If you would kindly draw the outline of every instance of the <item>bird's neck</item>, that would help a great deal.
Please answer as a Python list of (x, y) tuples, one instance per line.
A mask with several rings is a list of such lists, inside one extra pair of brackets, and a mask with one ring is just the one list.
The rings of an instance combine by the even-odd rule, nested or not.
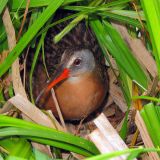
[(89, 77), (94, 77), (94, 74), (97, 73), (93, 71), (91, 72), (87, 72), (76, 76), (70, 77), (67, 79), (67, 82), (72, 83), (76, 83), (80, 82), (80, 81), (85, 79)]

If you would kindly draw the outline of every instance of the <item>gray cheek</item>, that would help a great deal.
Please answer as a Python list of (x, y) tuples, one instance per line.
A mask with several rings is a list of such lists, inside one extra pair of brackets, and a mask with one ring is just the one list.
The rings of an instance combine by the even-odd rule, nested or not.
[(87, 64), (86, 65), (86, 70), (91, 71), (93, 71), (95, 67), (95, 61), (91, 61)]
[(75, 76), (79, 76), (81, 74), (93, 71), (95, 67), (95, 63), (93, 60), (91, 64), (90, 62), (88, 63), (83, 61), (83, 63), (79, 66), (72, 66), (71, 69), (72, 74), (71, 72), (72, 75), (70, 75), (74, 77)]
[(82, 74), (86, 72), (86, 68), (83, 66), (75, 66), (77, 67), (72, 67), (71, 71), (73, 76), (80, 76), (78, 75)]

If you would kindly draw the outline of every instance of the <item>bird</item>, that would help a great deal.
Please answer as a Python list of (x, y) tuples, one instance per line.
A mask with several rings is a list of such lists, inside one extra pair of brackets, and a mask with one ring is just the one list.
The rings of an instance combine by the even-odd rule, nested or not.
[(90, 28), (85, 26), (87, 25), (83, 22), (81, 22), (66, 36), (57, 44), (53, 44), (53, 37), (56, 35), (57, 31), (61, 31), (64, 25), (58, 25), (57, 28), (52, 28), (48, 31), (45, 42), (45, 55), (47, 68), (50, 75), (50, 79), (48, 81), (47, 75), (43, 66), (41, 59), (37, 65), (36, 73), (34, 75), (33, 90), (36, 101), (36, 105), (40, 108), (47, 110), (51, 110), (54, 115), (58, 118), (58, 114), (51, 93), (51, 89), (54, 88), (57, 99), (64, 119), (67, 120), (80, 120), (88, 116), (93, 112), (97, 110), (101, 106), (104, 101), (108, 91), (108, 77), (104, 63), (104, 58), (99, 47), (97, 42)]

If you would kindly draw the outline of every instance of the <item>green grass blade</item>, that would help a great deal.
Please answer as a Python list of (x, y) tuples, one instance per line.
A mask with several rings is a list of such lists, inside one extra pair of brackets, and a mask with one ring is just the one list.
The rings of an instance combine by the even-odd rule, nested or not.
[(4, 160), (2, 156), (2, 153), (0, 153), (0, 160)]
[(35, 101), (34, 103), (33, 92), (32, 94), (33, 91), (32, 82), (33, 84), (32, 79), (35, 67), (37, 62), (41, 47), (45, 37), (45, 35), (46, 34), (42, 33), (41, 37), (38, 43), (34, 56), (33, 61), (31, 67), (30, 73), (29, 76), (29, 87), (30, 91), (29, 89), (30, 93), (31, 101), (34, 105)]
[[(34, 148), (33, 152), (34, 150), (35, 160), (54, 160), (47, 155)], [(55, 160), (56, 160), (56, 159), (55, 158)]]
[[(123, 69), (130, 77), (130, 78), (138, 83), (136, 84), (140, 84), (141, 87), (146, 89), (147, 87), (147, 78), (144, 72), (138, 62), (133, 55), (131, 51), (128, 47), (125, 42), (121, 37), (119, 33), (108, 23), (106, 22), (108, 21), (103, 21), (105, 27), (105, 31), (107, 31), (112, 40), (113, 43), (117, 45), (116, 46), (118, 49), (120, 53), (119, 57), (116, 58), (116, 60), (118, 63)], [(122, 64), (125, 63), (125, 66)], [(128, 68), (128, 72), (127, 69), (124, 68)]]
[(32, 156), (33, 156), (31, 144), (25, 139), (23, 138), (12, 138), (14, 137), (10, 138), (2, 139), (0, 141), (0, 146), (2, 147), (9, 152), (9, 155), (16, 156), (23, 158), (25, 158), (29, 159), (31, 155)]
[(142, 117), (146, 127), (150, 136), (152, 140), (154, 145), (157, 146), (158, 145), (157, 142), (158, 142), (156, 138), (156, 136), (154, 139), (154, 134), (152, 134), (153, 132), (151, 125), (151, 123), (148, 119), (147, 115), (144, 109), (143, 108), (140, 112), (140, 113)]
[[(67, 6), (63, 8), (66, 9), (73, 10), (77, 11), (77, 10), (82, 12), (86, 14), (97, 14), (103, 17), (104, 18), (108, 18), (119, 21), (126, 24), (129, 24), (136, 27), (140, 28), (142, 27), (140, 23), (137, 19), (139, 18), (139, 16), (136, 11), (122, 10), (114, 10), (111, 8), (106, 7), (105, 9), (103, 8), (98, 7), (80, 6)], [(142, 13), (141, 11), (140, 14), (142, 20), (144, 20), (145, 19), (143, 14)]]
[(9, 0), (1, 0), (0, 3), (0, 14), (1, 14), (8, 1)]
[(3, 51), (8, 49), (7, 39), (5, 29), (2, 21), (2, 17), (0, 17), (0, 53), (4, 52)]
[(77, 153), (79, 153), (86, 156), (97, 155), (95, 154), (99, 152), (94, 152), (94, 145), (87, 145), (86, 146), (85, 141), (89, 144), (86, 140), (81, 139), (83, 138), (75, 137), (71, 135), (68, 137), (65, 136), (68, 134), (64, 133), (63, 132), (64, 137), (63, 138), (61, 134), (56, 134), (56, 132), (49, 133), (49, 132), (39, 130), (31, 129), (25, 129), (14, 127), (5, 127), (0, 129), (0, 136), (2, 137), (15, 136), (20, 135), (18, 136), (23, 136), (26, 138), (31, 139), (37, 142), (49, 145), (74, 152)]
[(133, 96), (132, 99), (133, 100), (141, 99), (155, 102), (160, 102), (160, 98), (153, 97), (147, 96)]
[(68, 144), (70, 143), (65, 143), (57, 141), (50, 140), (45, 138), (40, 138), (30, 137), (26, 136), (26, 138), (32, 140), (32, 141), (48, 145), (55, 147), (58, 149), (62, 149), (76, 153), (89, 157), (90, 156), (97, 155), (94, 153), (92, 153), (84, 149), (85, 148), (77, 147), (76, 145)]
[(137, 153), (141, 154), (139, 153), (152, 152), (160, 152), (160, 149), (156, 148), (158, 149), (154, 148), (145, 148), (139, 147), (141, 148), (132, 149), (128, 149), (120, 151), (117, 151), (110, 153), (103, 154), (99, 155), (89, 158), (85, 159), (88, 160), (108, 160), (113, 158), (116, 157), (127, 154), (133, 154)]
[(0, 66), (0, 77), (8, 70), (11, 65), (15, 60), (22, 52), (24, 49), (28, 44), (31, 41), (41, 28), (48, 20), (59, 7), (60, 7), (64, 0), (53, 0), (55, 1), (51, 2), (45, 10), (38, 18), (34, 23), (23, 36), (19, 41), (17, 45), (15, 47), (10, 53), (8, 56)]
[(9, 156), (4, 159), (6, 160), (28, 160), (26, 158), (22, 158), (15, 156)]
[(128, 130), (128, 119), (129, 109), (131, 105), (131, 102), (132, 98), (131, 100), (132, 90), (132, 82), (131, 80), (127, 75), (121, 68), (119, 65), (117, 65), (119, 70), (120, 75), (119, 78), (120, 86), (122, 90), (125, 100), (127, 104), (128, 108), (125, 114), (125, 118), (124, 119), (123, 124), (119, 133), (122, 139), (125, 140), (127, 136)]
[(139, 64), (124, 41), (121, 37), (119, 33), (108, 23), (105, 21), (103, 21), (103, 25), (99, 20), (95, 20), (90, 22), (91, 27), (95, 34), (102, 49), (105, 55), (106, 53), (107, 49), (110, 53), (115, 59), (117, 63), (124, 71), (130, 78), (132, 80), (138, 84), (139, 86), (145, 90), (146, 89), (148, 84), (148, 80), (144, 72)]
[[(80, 15), (78, 16), (67, 25), (61, 32), (54, 37), (54, 42), (56, 43), (60, 41), (63, 37), (75, 27), (79, 22), (88, 17), (87, 14), (80, 12)], [(95, 1), (91, 1), (89, 5), (90, 6), (96, 6), (102, 3), (104, 1), (102, 0), (96, 1), (96, 0)]]
[(160, 121), (160, 108), (157, 104), (157, 106), (155, 106), (156, 111), (158, 119), (159, 119), (159, 123)]
[(119, 21), (120, 23), (124, 23), (128, 25), (131, 25), (135, 27), (142, 28), (142, 26), (138, 20), (125, 16), (121, 15), (117, 15), (116, 13), (112, 13), (112, 12), (107, 11), (105, 12), (100, 13), (98, 14), (102, 16), (102, 18), (110, 18), (108, 19)]
[(158, 70), (158, 74), (160, 79), (160, 40), (159, 42), (160, 34), (160, 0), (141, 0), (142, 7), (144, 11), (145, 17), (146, 15), (146, 20), (148, 28), (149, 33), (151, 38), (153, 49), (153, 53), (155, 57)]
[(127, 136), (128, 130), (128, 116), (129, 110), (126, 111), (128, 112), (126, 112), (124, 120), (121, 128), (119, 134), (122, 139), (125, 140)]
[(143, 12), (141, 11), (140, 11), (137, 13), (136, 11), (128, 10), (111, 10), (110, 12), (118, 15), (128, 17), (128, 18), (139, 19), (140, 17), (141, 20), (145, 20), (145, 17)]
[(0, 85), (0, 108), (4, 105), (6, 101), (3, 93), (3, 89)]
[[(55, 129), (50, 128), (36, 124), (18, 119), (0, 115), (0, 127), (3, 127), (3, 128), (0, 129), (0, 136), (18, 135), (22, 135), (45, 138), (45, 139), (52, 140), (70, 145), (76, 146), (76, 148), (82, 148), (82, 149), (87, 151), (87, 153), (89, 152), (92, 154), (98, 154), (99, 152), (93, 143), (80, 137), (74, 136), (71, 134), (62, 132)], [(4, 127), (8, 127), (8, 130), (5, 128)]]
[(58, 42), (71, 30), (82, 20), (87, 17), (85, 16), (87, 15), (82, 15), (84, 14), (81, 15), (77, 17), (72, 21), (71, 21), (69, 25), (68, 25), (58, 34), (54, 37), (54, 42), (57, 43)]
[[(94, 3), (90, 6), (76, 6), (78, 5), (74, 6), (64, 6), (63, 9), (78, 11), (83, 11), (94, 12), (105, 11), (110, 9), (111, 11), (112, 9), (113, 8), (121, 6), (126, 6), (126, 4), (131, 0), (118, 0), (114, 1), (108, 2), (104, 4), (104, 3), (102, 4), (98, 1), (97, 5), (96, 3)], [(100, 4), (102, 5), (99, 5)]]
[[(33, 8), (34, 6), (34, 8), (48, 6), (51, 2), (55, 2), (51, 0), (38, 0), (38, 2), (37, 4), (37, 0), (31, 0), (30, 3), (30, 4), (29, 8)], [(17, 10), (20, 6), (20, 9), (25, 9), (26, 7), (26, 2), (25, 0), (22, 4), (21, 0), (10, 0), (10, 6), (11, 10)], [(83, 0), (65, 0), (62, 5), (66, 5), (72, 3), (81, 1)]]
[(119, 74), (120, 74), (119, 79), (120, 85), (125, 99), (128, 107), (130, 107), (131, 106), (132, 98), (131, 99), (132, 95), (132, 81), (131, 80), (121, 67), (118, 65), (116, 66), (118, 66)]
[(142, 109), (140, 113), (144, 121), (149, 134), (152, 140), (154, 145), (157, 147), (159, 147), (160, 145), (160, 139), (159, 135), (160, 127), (160, 123), (159, 119), (160, 121), (159, 114), (158, 115), (157, 111), (156, 107), (158, 106), (154, 106), (153, 103), (149, 103), (145, 105), (143, 109)]
[(159, 134), (160, 130), (160, 124), (158, 116), (156, 112), (156, 109), (154, 105), (152, 104), (154, 103), (149, 103), (148, 105), (147, 103), (144, 107), (145, 112), (148, 120), (151, 126), (151, 132), (148, 133), (153, 136), (150, 136), (153, 138), (151, 139), (155, 141), (153, 142), (156, 142), (157, 146), (156, 144), (156, 147), (160, 146), (160, 138)]
[(77, 14), (73, 14), (65, 17), (55, 22), (51, 23), (52, 24), (45, 26), (47, 27), (43, 27), (45, 28), (43, 29), (38, 33), (37, 37), (43, 33), (44, 32), (45, 32), (50, 28), (55, 26), (56, 25), (64, 22), (71, 19), (76, 18), (76, 17), (81, 15), (81, 13), (75, 13)]

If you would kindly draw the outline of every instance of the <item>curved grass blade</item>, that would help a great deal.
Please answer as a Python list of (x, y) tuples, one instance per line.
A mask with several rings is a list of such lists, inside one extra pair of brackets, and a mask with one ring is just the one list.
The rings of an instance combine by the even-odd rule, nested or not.
[(53, 14), (61, 5), (64, 1), (65, 0), (53, 0), (55, 1), (51, 2), (41, 15), (40, 15), (34, 23), (23, 36), (19, 41), (17, 45), (15, 47), (10, 53), (8, 56), (0, 66), (0, 76), (1, 76), (8, 70), (11, 65), (15, 60), (22, 52), (24, 49), (28, 44), (31, 41), (41, 28), (48, 20)]
[(155, 102), (160, 103), (160, 99), (155, 97), (147, 96), (142, 96), (144, 95), (140, 96), (133, 96), (132, 99), (133, 100), (141, 99)]
[(110, 153), (103, 154), (89, 158), (85, 159), (88, 160), (105, 160), (114, 159), (112, 158), (116, 157), (126, 154), (139, 154), (147, 152), (160, 152), (160, 149), (156, 148), (145, 148), (139, 147), (141, 148), (132, 149), (128, 149), (120, 151), (118, 151)]
[[(63, 30), (54, 37), (54, 42), (56, 43), (60, 41), (63, 37), (75, 27), (79, 22), (88, 17), (88, 15), (82, 12), (80, 12), (81, 14), (71, 21)], [(103, 0), (96, 1), (96, 0), (95, 1), (91, 1), (89, 5), (90, 6), (97, 6), (103, 2)]]
[[(88, 140), (82, 140), (78, 137), (73, 137), (72, 135), (68, 137), (66, 137), (65, 133), (63, 133), (65, 137), (62, 137), (62, 135), (55, 132), (50, 133), (46, 131), (37, 130), (33, 129), (28, 129), (13, 127), (5, 127), (0, 129), (0, 137), (17, 136), (22, 136), (28, 139), (33, 140), (36, 142), (37, 142), (53, 146), (59, 148), (67, 150), (84, 155), (85, 156), (91, 156), (96, 154), (94, 151), (93, 153), (94, 148), (90, 146), (85, 145), (85, 141), (88, 142), (86, 141)], [(98, 152), (96, 153), (98, 154)]]
[[(86, 153), (94, 154), (98, 154), (99, 152), (98, 150), (93, 143), (80, 137), (74, 136), (72, 134), (66, 133), (50, 128), (36, 124), (22, 120), (5, 116), (1, 115), (0, 116), (0, 127), (4, 127), (0, 129), (0, 136), (19, 135), (24, 135), (29, 136), (33, 138), (40, 138), (52, 141), (59, 144), (62, 148), (63, 144), (66, 144), (68, 147), (73, 145), (74, 148), (79, 148), (85, 151), (86, 151)], [(65, 149), (67, 150), (67, 146)], [(7, 130), (6, 128), (7, 126)]]
[(35, 103), (33, 96), (33, 92), (32, 94), (33, 90), (32, 83), (33, 83), (32, 79), (34, 71), (38, 58), (39, 54), (40, 54), (40, 50), (45, 37), (45, 33), (42, 33), (41, 37), (39, 41), (34, 55), (33, 62), (32, 63), (30, 72), (29, 77), (29, 88), (31, 100), (31, 101), (34, 105)]
[(68, 24), (70, 25), (68, 25), (58, 34), (54, 37), (54, 42), (57, 43), (58, 42), (70, 31), (81, 21), (85, 18), (88, 17), (84, 14), (81, 15), (77, 17), (72, 21)]
[(8, 1), (9, 0), (1, 0), (0, 3), (0, 14), (1, 14)]
[(147, 115), (145, 109), (144, 111), (144, 107), (140, 112), (140, 113), (142, 117), (148, 132), (151, 138), (154, 145), (155, 146), (159, 146), (157, 136), (155, 136), (156, 134), (152, 128), (152, 123), (149, 119)]
[[(156, 108), (153, 103), (149, 103), (144, 106), (144, 110), (146, 118), (144, 118), (145, 123), (147, 127), (148, 130), (153, 142), (154, 142), (154, 144), (157, 148), (160, 144), (160, 138), (159, 134), (160, 128), (160, 124), (158, 115), (156, 111), (157, 111)], [(143, 113), (143, 117), (144, 117), (144, 113), (141, 112), (141, 116)], [(148, 127), (150, 124), (150, 128)]]
[(0, 146), (6, 150), (8, 151), (10, 156), (17, 156), (22, 158), (26, 158), (28, 159), (33, 156), (31, 144), (25, 139), (23, 138), (13, 137), (11, 138), (5, 138), (0, 140)]
[(96, 5), (96, 3), (92, 5), (86, 6), (76, 6), (78, 5), (74, 6), (64, 6), (63, 9), (78, 11), (87, 11), (88, 13), (90, 12), (94, 12), (98, 11), (96, 12), (103, 11), (104, 11), (110, 7), (111, 10), (111, 6), (113, 9), (113, 7), (122, 6), (122, 5), (126, 6), (126, 4), (131, 0), (117, 0), (115, 1), (108, 2), (104, 4), (99, 3), (99, 1)]
[(121, 10), (115, 9), (117, 10), (112, 10), (109, 12), (119, 15), (124, 16), (129, 18), (138, 19), (140, 18), (141, 20), (145, 20), (145, 17), (143, 11), (139, 11), (138, 14), (136, 11), (128, 10)]
[(119, 21), (120, 23), (124, 23), (128, 25), (131, 25), (135, 27), (142, 28), (142, 26), (138, 20), (125, 16), (120, 15), (110, 12), (106, 11), (106, 12), (99, 13), (100, 16), (101, 14), (102, 18), (107, 18), (113, 20)]
[(34, 136), (34, 138), (26, 136), (25, 136), (26, 138), (31, 140), (32, 141), (33, 141), (44, 144), (52, 146), (57, 148), (62, 149), (76, 153), (89, 157), (97, 154), (94, 153), (94, 154), (84, 149), (85, 148), (78, 147), (74, 145), (61, 142), (51, 140), (42, 138), (35, 138)]
[[(34, 148), (33, 150), (35, 158), (34, 160), (53, 160), (52, 158), (51, 158), (47, 155)], [(54, 160), (55, 160), (57, 159), (54, 158)], [(60, 160), (60, 159), (59, 158), (59, 160)]]
[[(38, 0), (38, 2), (37, 4), (37, 0), (31, 0), (30, 3), (29, 9), (30, 8), (32, 8), (43, 7), (47, 6), (52, 2), (54, 1), (50, 0)], [(21, 0), (10, 0), (10, 6), (11, 10), (17, 10), (20, 6), (20, 9), (25, 9), (26, 5), (26, 1), (25, 0), (22, 4)], [(65, 0), (62, 5), (66, 5), (72, 3), (81, 1), (83, 0)]]
[(160, 80), (160, 43), (159, 39), (160, 35), (160, 18), (159, 20), (160, 16), (160, 0), (151, 0), (149, 1), (145, 0), (141, 0), (142, 7), (144, 11), (145, 17), (146, 15), (146, 20), (148, 28), (149, 33), (151, 38), (153, 49), (153, 53), (155, 57), (158, 71), (159, 78)]
[(148, 80), (147, 77), (136, 59), (135, 58), (126, 44), (119, 34), (112, 25), (103, 20), (103, 23), (102, 23), (98, 20), (93, 20), (95, 21), (90, 21), (90, 23), (91, 27), (94, 32), (103, 51), (105, 56), (107, 49), (110, 53), (115, 59), (117, 63), (131, 79), (132, 80), (138, 84), (142, 89), (146, 90), (148, 84)]
[[(28, 160), (26, 158), (22, 158), (15, 156), (8, 156), (4, 159), (7, 160)], [(29, 160), (30, 160), (30, 159), (29, 158)]]

